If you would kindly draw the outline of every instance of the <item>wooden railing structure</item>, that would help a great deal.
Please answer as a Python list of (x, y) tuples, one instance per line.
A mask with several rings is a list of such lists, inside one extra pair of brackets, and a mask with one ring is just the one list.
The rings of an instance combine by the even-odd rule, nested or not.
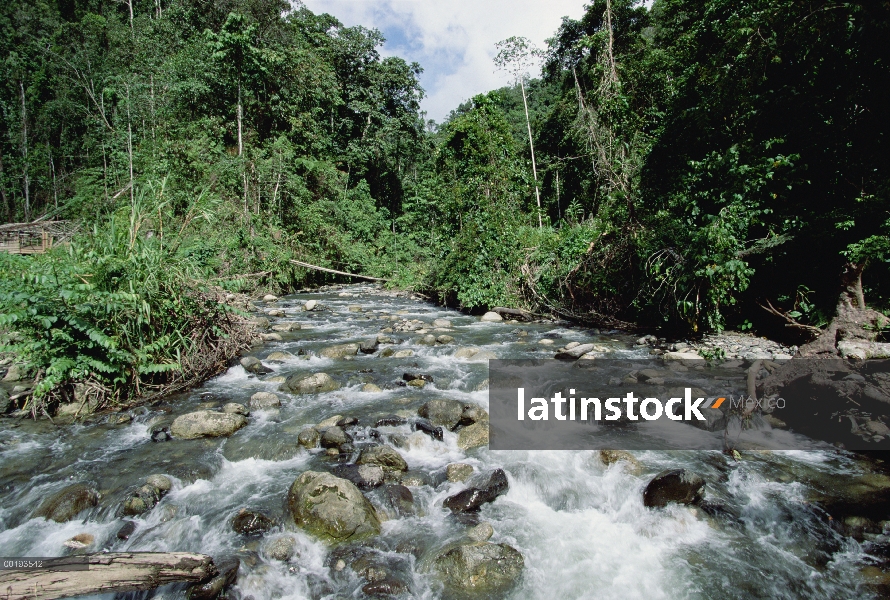
[(54, 246), (67, 243), (77, 231), (77, 224), (72, 221), (36, 221), (29, 223), (13, 223), (0, 225), (0, 252), (6, 252), (14, 254), (39, 254)]

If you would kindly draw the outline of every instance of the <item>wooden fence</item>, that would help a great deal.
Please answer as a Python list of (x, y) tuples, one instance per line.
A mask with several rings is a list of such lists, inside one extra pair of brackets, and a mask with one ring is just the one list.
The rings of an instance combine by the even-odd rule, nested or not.
[(47, 222), (15, 223), (0, 225), (0, 252), (7, 252), (15, 254), (39, 254), (54, 246), (67, 243), (77, 231), (77, 225), (71, 221), (45, 221)]

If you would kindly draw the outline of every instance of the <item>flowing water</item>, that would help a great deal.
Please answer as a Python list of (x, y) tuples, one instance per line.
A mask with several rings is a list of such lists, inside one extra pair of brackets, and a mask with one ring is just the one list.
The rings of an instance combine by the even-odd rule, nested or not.
[[(63, 542), (82, 532), (96, 537), (88, 551), (189, 551), (243, 558), (235, 593), (243, 598), (360, 598), (365, 581), (348, 569), (338, 572), (330, 569), (329, 548), (287, 520), (286, 493), (297, 476), (305, 470), (329, 470), (340, 459), (298, 447), (299, 430), (336, 414), (356, 416), (362, 424), (373, 423), (375, 415), (415, 410), (430, 398), (447, 397), (488, 408), (486, 362), (452, 357), (457, 347), (477, 346), (502, 358), (550, 357), (555, 347), (570, 341), (592, 341), (612, 348), (616, 356), (643, 356), (629, 336), (616, 332), (596, 332), (548, 323), (521, 324), (483, 323), (476, 318), (414, 300), (388, 295), (371, 286), (348, 286), (344, 290), (284, 297), (275, 306), (288, 314), (272, 321), (298, 321), (305, 327), (251, 352), (262, 360), (272, 351), (307, 352), (286, 362), (263, 361), (276, 372), (256, 377), (237, 365), (192, 392), (132, 411), (134, 420), (121, 426), (94, 421), (56, 427), (48, 423), (8, 419), (0, 420), (0, 556), (61, 556), (68, 552)], [(467, 486), (446, 481), (445, 466), (455, 462), (467, 462), (481, 472), (503, 467), (509, 478), (509, 491), (481, 510), (480, 519), (494, 526), (493, 542), (509, 544), (522, 553), (526, 565), (511, 598), (877, 598), (879, 589), (866, 585), (866, 573), (877, 572), (875, 546), (840, 534), (815, 499), (854, 500), (857, 481), (887, 481), (850, 455), (835, 452), (776, 452), (747, 456), (738, 463), (715, 451), (636, 452), (644, 472), (635, 474), (620, 463), (606, 467), (594, 451), (491, 451), (486, 447), (464, 452), (457, 447), (457, 434), (446, 431), (442, 442), (404, 426), (380, 429), (384, 435), (401, 434), (399, 452), (425, 484), (412, 487), (417, 516), (399, 518), (386, 508), (381, 488), (365, 494), (388, 517), (379, 536), (370, 542), (410, 588), (409, 597), (438, 598), (442, 587), (422, 569), (423, 557), (464, 536), (467, 526), (450, 517), (442, 500)], [(179, 414), (231, 402), (245, 403), (257, 391), (278, 391), (276, 376), (324, 371), (343, 384), (338, 391), (300, 397), (282, 393), (283, 406), (277, 411), (254, 411), (247, 426), (228, 438), (151, 442), (149, 427)], [(425, 347), (412, 332), (390, 334), (414, 355), (403, 359), (360, 354), (350, 360), (319, 358), (316, 353), (323, 346), (374, 338), (392, 317), (424, 320), (451, 319), (455, 343)], [(665, 468), (693, 469), (707, 481), (706, 499), (723, 508), (715, 514), (678, 504), (659, 510), (644, 508), (641, 491), (652, 476)], [(102, 493), (97, 507), (64, 524), (29, 516), (44, 498), (75, 481), (90, 484)], [(152, 473), (168, 474), (174, 487), (153, 510), (135, 518), (137, 529), (128, 540), (118, 540), (120, 504)], [(245, 506), (276, 518), (280, 525), (261, 539), (247, 539), (232, 531), (232, 516)], [(296, 555), (287, 563), (267, 558), (265, 546), (284, 534), (297, 538)], [(421, 389), (391, 385), (407, 371), (431, 374), (435, 382)], [(184, 586), (169, 586), (126, 598), (185, 598)], [(303, 312), (302, 304), (312, 298), (330, 310)], [(384, 389), (370, 394), (360, 388), (370, 381)], [(349, 305), (360, 305), (364, 312), (348, 312)], [(557, 345), (539, 344), (549, 336)]]

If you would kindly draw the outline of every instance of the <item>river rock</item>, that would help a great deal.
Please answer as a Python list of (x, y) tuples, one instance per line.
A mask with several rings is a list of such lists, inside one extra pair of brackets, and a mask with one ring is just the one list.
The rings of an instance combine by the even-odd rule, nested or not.
[(452, 336), (444, 334), (441, 335), (440, 335), (436, 338), (436, 342), (443, 345), (448, 344), (453, 342), (455, 338)]
[(422, 417), (429, 420), (434, 426), (442, 426), (450, 430), (454, 429), (461, 419), (464, 409), (464, 405), (459, 401), (448, 399), (435, 399), (427, 402), (418, 410), (418, 414)]
[(388, 577), (378, 581), (373, 581), (366, 584), (361, 588), (363, 593), (367, 596), (372, 597), (383, 597), (387, 598), (403, 596), (409, 592), (409, 587), (405, 582)]
[(643, 498), (645, 507), (665, 507), (668, 503), (695, 504), (702, 502), (705, 485), (705, 481), (698, 475), (685, 469), (671, 469), (663, 471), (655, 476), (645, 488)]
[(88, 533), (80, 533), (65, 541), (63, 545), (68, 548), (75, 550), (79, 550), (91, 546), (95, 541), (95, 536)]
[(289, 508), (296, 524), (324, 540), (334, 543), (356, 541), (380, 534), (380, 522), (372, 505), (351, 482), (328, 473), (308, 471), (298, 477), (289, 490), (288, 499)]
[(146, 484), (151, 486), (160, 492), (165, 494), (171, 490), (173, 484), (171, 479), (165, 475), (159, 474), (155, 474), (147, 477), (146, 480)]
[(462, 482), (467, 480), (474, 472), (474, 468), (472, 465), (464, 463), (453, 463), (446, 466), (446, 476), (449, 482)]
[(376, 488), (383, 484), (385, 475), (383, 468), (378, 465), (365, 464), (361, 465), (355, 464), (341, 464), (335, 466), (333, 470), (335, 475), (348, 480), (354, 484), (362, 490), (368, 490)]
[(287, 352), (280, 351), (276, 351), (269, 354), (265, 359), (271, 362), (284, 362), (296, 359), (296, 356), (291, 353)]
[(381, 342), (376, 338), (371, 338), (373, 339), (362, 341), (360, 344), (359, 349), (361, 353), (366, 354), (372, 354), (377, 351), (378, 347)]
[(480, 407), (474, 404), (464, 404), (460, 420), (458, 424), (460, 425), (467, 426), (482, 421), (488, 421), (489, 417), (488, 413)]
[(281, 406), (281, 402), (278, 396), (273, 393), (267, 392), (257, 392), (250, 397), (250, 408), (256, 410), (277, 408)]
[(503, 321), (503, 317), (499, 314), (492, 311), (490, 311), (485, 313), (481, 318), (480, 316), (480, 321), (485, 322), (499, 322)]
[(269, 517), (261, 513), (243, 508), (236, 514), (232, 522), (232, 527), (235, 532), (244, 535), (251, 535), (262, 534), (276, 526), (275, 521)]
[(247, 407), (242, 404), (232, 402), (234, 403), (228, 403), (223, 406), (222, 409), (224, 413), (237, 414), (245, 416), (249, 416), (249, 411)]
[(252, 319), (251, 318), (250, 322), (255, 328), (260, 329), (269, 329), (271, 324), (267, 317), (256, 317)]
[(443, 427), (439, 426), (433, 426), (432, 423), (425, 419), (421, 418), (414, 421), (413, 424), (415, 430), (420, 431), (439, 441), (443, 441), (444, 437)]
[(343, 445), (352, 442), (352, 438), (340, 427), (336, 426), (326, 428), (321, 436), (320, 443), (323, 448), (338, 448)]
[(278, 297), (272, 294), (267, 294), (263, 296), (262, 300), (265, 302), (276, 302), (278, 299)]
[(95, 489), (83, 484), (75, 484), (66, 487), (47, 498), (33, 514), (32, 518), (41, 517), (61, 523), (72, 519), (82, 511), (98, 505), (99, 495)]
[(452, 328), (452, 322), (448, 319), (438, 318), (433, 321), (433, 326), (437, 328)]
[(286, 333), (290, 332), (299, 331), (301, 328), (301, 324), (297, 322), (290, 321), (276, 324), (271, 327), (273, 331)]
[(339, 389), (340, 385), (325, 373), (317, 373), (311, 375), (295, 374), (288, 377), (280, 388), (283, 391), (295, 394), (313, 394), (327, 392)]
[(322, 357), (334, 359), (341, 359), (350, 356), (355, 356), (359, 350), (359, 344), (353, 343), (346, 343), (348, 344), (343, 344), (331, 346), (324, 348), (319, 353)]
[(406, 486), (399, 484), (390, 484), (386, 486), (385, 492), (386, 498), (389, 504), (398, 515), (405, 516), (409, 516), (415, 514), (414, 500), (412, 492)]
[(8, 392), (4, 389), (0, 387), (0, 415), (8, 413), (13, 406), (13, 402), (10, 400)]
[(466, 534), (469, 539), (475, 542), (483, 542), (488, 540), (494, 535), (494, 530), (491, 524), (487, 523), (481, 523), (467, 530)]
[(393, 358), (405, 358), (413, 356), (414, 354), (413, 350), (407, 349), (403, 349), (405, 350), (400, 350), (393, 353)]
[(604, 465), (609, 466), (618, 463), (624, 463), (632, 474), (640, 474), (642, 471), (642, 466), (634, 456), (628, 452), (623, 450), (612, 450), (604, 449), (600, 451), (600, 458)]
[(272, 370), (264, 365), (262, 363), (258, 358), (251, 356), (241, 357), (240, 363), (243, 368), (250, 373), (259, 374), (264, 374), (272, 372)]
[(378, 393), (384, 391), (380, 387), (373, 383), (367, 383), (363, 385), (362, 390), (363, 392), (374, 393)]
[(125, 521), (122, 527), (116, 532), (116, 537), (121, 540), (128, 540), (135, 531), (137, 526), (134, 521)]
[(524, 560), (521, 554), (509, 545), (486, 542), (464, 542), (451, 547), (443, 551), (434, 559), (433, 569), (444, 584), (448, 591), (461, 597), (484, 598), (490, 599), (503, 597), (512, 589), (521, 575), (524, 568)]
[(505, 472), (501, 469), (496, 469), (483, 486), (468, 488), (446, 499), (443, 505), (454, 513), (478, 512), (483, 504), (492, 502), (498, 497), (508, 491), (509, 484)]
[(403, 472), (408, 470), (408, 465), (402, 456), (394, 449), (388, 446), (382, 445), (369, 447), (362, 451), (357, 463), (361, 465), (378, 465), (386, 471), (398, 471)]
[(473, 448), (487, 445), (489, 442), (489, 421), (479, 421), (460, 430), (457, 443), (458, 447), (463, 450), (467, 450)]
[(304, 309), (307, 311), (311, 311), (318, 307), (318, 302), (315, 300), (307, 300), (304, 305)]
[(319, 437), (320, 437), (318, 431), (313, 427), (307, 427), (300, 431), (298, 435), (298, 443), (302, 446), (308, 449), (313, 449), (318, 445)]
[(589, 344), (582, 344), (569, 348), (565, 348), (562, 352), (558, 352), (555, 356), (556, 359), (567, 360), (577, 360), (583, 355), (596, 349), (596, 345), (591, 343)]
[(283, 536), (273, 540), (266, 546), (265, 553), (270, 559), (286, 562), (290, 560), (295, 555), (296, 547), (296, 539), (291, 536)]
[(343, 417), (343, 415), (335, 414), (325, 419), (317, 424), (316, 428), (320, 430), (320, 431), (325, 429), (336, 425)]
[(19, 364), (12, 364), (8, 369), (6, 374), (3, 378), (3, 381), (19, 381), (25, 378), (27, 370), (23, 366)]
[(238, 414), (217, 412), (205, 410), (181, 415), (175, 419), (170, 427), (170, 431), (173, 436), (182, 439), (194, 439), (204, 437), (215, 437), (228, 436), (247, 425), (248, 421), (243, 415)]

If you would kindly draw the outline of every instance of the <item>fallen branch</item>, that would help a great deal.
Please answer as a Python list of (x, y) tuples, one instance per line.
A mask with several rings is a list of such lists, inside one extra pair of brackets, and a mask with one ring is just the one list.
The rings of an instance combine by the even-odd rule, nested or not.
[(388, 282), (392, 280), (368, 276), (350, 273), (345, 272), (314, 265), (293, 259), (289, 261), (301, 267), (317, 270), (334, 274), (352, 277), (374, 281)]
[(217, 571), (212, 558), (202, 554), (178, 552), (173, 553), (136, 552), (132, 553), (101, 553), (42, 560), (42, 568), (33, 570), (17, 569), (0, 571), (0, 590), (3, 600), (52, 600), (76, 596), (145, 590), (176, 582), (200, 582), (215, 576)]
[(787, 321), (785, 326), (802, 329), (810, 332), (818, 336), (823, 332), (820, 328), (804, 324), (798, 322), (787, 314), (781, 312), (774, 307), (767, 298), (766, 301), (767, 307), (759, 303), (757, 304), (766, 311)]

